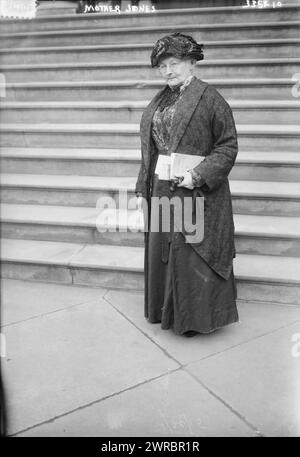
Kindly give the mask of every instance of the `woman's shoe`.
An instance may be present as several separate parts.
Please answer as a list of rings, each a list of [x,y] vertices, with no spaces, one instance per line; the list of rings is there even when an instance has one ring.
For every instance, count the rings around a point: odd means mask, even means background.
[[[184,336],[188,337],[192,337],[198,334],[198,332],[196,331],[190,330],[192,331],[188,331],[183,334]]]

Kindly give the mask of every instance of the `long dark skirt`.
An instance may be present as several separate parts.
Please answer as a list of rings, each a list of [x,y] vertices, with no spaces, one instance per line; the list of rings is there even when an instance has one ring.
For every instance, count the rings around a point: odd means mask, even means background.
[[[152,323],[161,323],[162,329],[173,329],[174,333],[179,334],[192,330],[202,333],[208,333],[224,326],[238,321],[238,313],[236,305],[237,292],[233,270],[228,280],[218,275],[193,248],[190,244],[186,243],[183,234],[178,232],[165,233],[148,231],[148,249],[146,275],[145,317]],[[169,195],[168,182],[154,180],[153,196]]]

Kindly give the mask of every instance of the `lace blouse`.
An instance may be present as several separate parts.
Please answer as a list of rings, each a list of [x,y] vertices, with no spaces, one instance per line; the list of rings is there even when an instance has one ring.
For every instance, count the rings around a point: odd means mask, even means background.
[[[153,139],[159,154],[164,154],[169,155],[169,148],[171,127],[176,108],[182,97],[185,89],[194,77],[195,76],[190,76],[180,85],[173,88],[168,87],[160,102],[158,107],[153,116],[151,130]],[[190,170],[192,177],[194,187],[199,187],[205,183],[205,180],[195,170]]]

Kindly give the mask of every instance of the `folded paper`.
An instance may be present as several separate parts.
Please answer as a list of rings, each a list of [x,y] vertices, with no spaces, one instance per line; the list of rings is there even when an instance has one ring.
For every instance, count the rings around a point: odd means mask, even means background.
[[[173,179],[178,176],[183,176],[185,172],[196,167],[203,159],[204,161],[205,156],[192,155],[188,154],[175,153],[171,153],[171,156],[159,154],[155,170],[155,174],[157,174],[160,180],[169,180]]]

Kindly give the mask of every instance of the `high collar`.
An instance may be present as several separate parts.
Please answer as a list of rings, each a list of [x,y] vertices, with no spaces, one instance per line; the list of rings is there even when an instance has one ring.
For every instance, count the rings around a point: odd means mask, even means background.
[[[173,87],[169,86],[168,87],[172,90],[170,91],[175,92],[179,91],[182,92],[189,84],[195,76],[193,75],[189,75],[184,81],[177,85]]]

